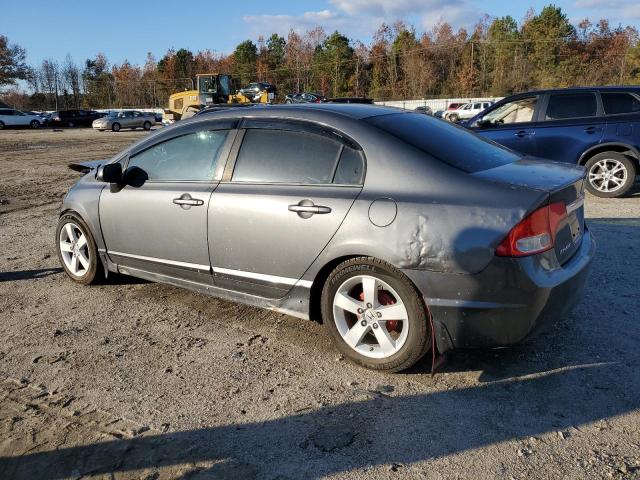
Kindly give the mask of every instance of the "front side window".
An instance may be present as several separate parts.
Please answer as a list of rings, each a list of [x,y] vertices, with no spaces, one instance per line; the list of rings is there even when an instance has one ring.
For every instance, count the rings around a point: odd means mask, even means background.
[[[596,116],[597,112],[597,103],[595,93],[572,93],[570,94],[556,94],[550,95],[546,116],[546,120],[554,120],[571,118],[590,117]]]
[[[149,181],[210,181],[213,177],[215,168],[222,147],[228,134],[228,130],[221,130],[217,131],[201,131],[171,139],[156,145],[130,158],[128,166],[128,170],[135,168],[142,170]]]
[[[506,103],[485,114],[481,121],[482,124],[489,125],[496,125],[524,123],[533,121],[533,117],[537,101],[537,97],[528,97]]]
[[[232,177],[232,181],[247,182],[297,184],[330,184],[341,153],[342,144],[338,141],[325,136],[307,132],[297,131],[262,129],[247,129],[237,159]]]
[[[629,93],[615,93],[601,93],[605,114],[610,115],[630,113],[636,113],[640,112],[640,100],[635,96]]]

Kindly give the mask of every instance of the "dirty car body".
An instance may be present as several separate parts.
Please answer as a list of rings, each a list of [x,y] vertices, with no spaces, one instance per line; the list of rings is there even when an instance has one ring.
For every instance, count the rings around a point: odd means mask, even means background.
[[[320,298],[332,270],[345,261],[366,257],[383,263],[411,283],[433,321],[438,351],[459,347],[512,345],[526,337],[546,316],[560,317],[579,299],[596,247],[583,218],[584,171],[581,167],[531,160],[436,118],[379,106],[318,104],[227,110],[200,115],[147,137],[87,173],[66,195],[62,212],[78,214],[92,233],[103,269],[192,289],[218,297],[266,308],[303,318],[319,318]],[[199,156],[198,152],[184,150],[182,159],[178,143],[198,137],[216,153],[204,181],[183,176],[185,161]],[[176,146],[177,153],[168,157],[182,165],[164,170],[170,178],[161,178],[159,171],[145,171],[145,158],[159,148],[165,154]],[[514,235],[531,227],[542,213],[555,219],[550,232],[519,241]],[[326,176],[317,168],[318,149],[336,147],[336,164]],[[115,165],[124,172],[120,183],[104,183],[106,168]],[[285,169],[274,160],[288,151],[297,162]]]

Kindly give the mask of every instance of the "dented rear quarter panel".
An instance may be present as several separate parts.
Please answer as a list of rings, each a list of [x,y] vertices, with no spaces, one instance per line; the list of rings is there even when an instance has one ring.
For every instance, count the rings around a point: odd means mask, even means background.
[[[474,176],[447,165],[440,161],[380,130],[378,134],[358,138],[367,158],[367,171],[363,190],[352,207],[339,230],[303,277],[312,281],[320,269],[334,259],[347,256],[360,255],[372,256],[386,261],[399,268],[455,273],[477,273],[486,267],[494,256],[494,248],[527,213],[549,197],[547,193],[522,186],[516,186]],[[397,213],[390,225],[380,226],[373,223],[369,214],[372,203],[381,199],[391,200],[396,203]]]

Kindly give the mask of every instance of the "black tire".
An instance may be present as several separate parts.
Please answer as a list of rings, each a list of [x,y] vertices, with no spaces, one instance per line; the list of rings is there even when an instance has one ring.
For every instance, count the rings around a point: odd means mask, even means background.
[[[292,104],[293,102],[291,100],[287,99],[285,100],[285,104]]]
[[[332,271],[324,285],[321,298],[321,305],[323,322],[339,351],[353,362],[366,368],[389,372],[397,372],[409,368],[422,358],[431,348],[431,336],[428,315],[423,300],[413,284],[402,272],[383,261],[370,257],[359,257],[341,263]],[[407,337],[401,348],[390,356],[383,358],[372,358],[361,354],[349,346],[345,341],[339,331],[334,318],[333,309],[334,298],[340,287],[344,282],[351,278],[360,275],[373,276],[386,283],[397,292],[405,306],[408,316],[408,328]]]
[[[145,122],[144,122],[143,126],[144,130],[148,130],[147,131],[151,129],[151,123],[147,121]]]
[[[79,215],[73,212],[67,212],[60,216],[56,230],[55,242],[57,255],[61,265],[70,279],[76,283],[84,285],[88,285],[97,283],[104,277],[102,265],[99,259],[96,243],[89,228]],[[72,273],[65,262],[60,246],[61,231],[69,223],[74,223],[87,239],[87,251],[89,255],[89,266],[83,275],[79,276]]]
[[[614,198],[622,196],[628,192],[634,184],[637,173],[634,161],[628,157],[618,152],[603,152],[593,156],[586,162],[587,176],[586,189],[595,196],[603,198]],[[612,191],[603,191],[602,183],[599,178],[593,177],[603,171],[599,168],[603,161],[617,162],[621,166],[620,175],[626,175],[623,183],[616,189]]]
[[[116,122],[112,124],[112,128],[111,128],[113,132],[119,132],[121,128],[120,124]]]
[[[74,123],[70,121],[69,123],[68,121],[68,127],[70,128],[74,128],[75,126],[75,124]]]
[[[5,128],[5,124],[1,121],[0,122],[0,130],[4,129]]]
[[[453,123],[456,123],[459,119],[459,115],[454,113],[455,114],[451,114],[448,116],[448,120]]]
[[[30,122],[30,125],[32,129],[36,129],[40,127],[41,126],[39,121],[38,120],[34,120]]]

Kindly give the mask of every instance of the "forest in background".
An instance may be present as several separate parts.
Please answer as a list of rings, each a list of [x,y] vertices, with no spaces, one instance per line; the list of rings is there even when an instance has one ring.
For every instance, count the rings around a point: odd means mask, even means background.
[[[446,22],[439,23],[430,31],[419,33],[413,27],[402,22],[381,25],[368,44],[349,38],[337,31],[328,34],[320,26],[301,34],[291,30],[286,37],[275,34],[241,42],[231,54],[218,54],[211,50],[193,52],[185,48],[171,49],[158,61],[150,52],[143,66],[124,61],[113,65],[101,52],[79,65],[68,55],[63,59],[46,59],[39,65],[28,65],[25,50],[0,35],[0,85],[3,100],[18,109],[47,110],[70,108],[164,107],[170,93],[192,88],[196,73],[231,73],[239,88],[253,81],[268,81],[278,86],[278,101],[291,92],[320,92],[329,97],[364,96],[380,100],[500,96],[531,89],[591,85],[640,84],[640,43],[635,26],[611,26],[606,18],[593,23],[587,19],[573,26],[561,8],[549,4],[538,13],[530,9],[520,23],[510,16],[495,18],[484,16],[471,31],[453,28]],[[27,82],[28,91],[18,88],[18,79]]]

